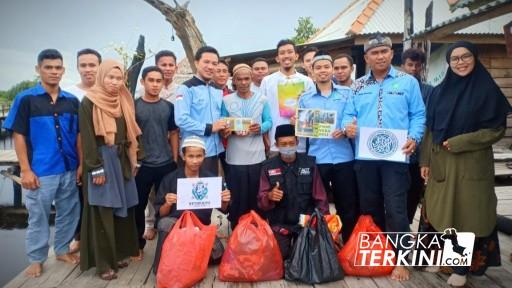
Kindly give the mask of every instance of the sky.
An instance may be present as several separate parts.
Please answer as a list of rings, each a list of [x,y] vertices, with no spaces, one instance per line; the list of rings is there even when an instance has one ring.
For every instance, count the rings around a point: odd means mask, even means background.
[[[79,81],[79,76],[76,70],[76,51],[85,48],[92,48],[100,51],[104,58],[120,58],[112,48],[119,45],[129,52],[134,51],[140,34],[145,35],[147,56],[149,50],[155,53],[163,49],[175,51],[179,62],[185,55],[178,37],[171,41],[171,26],[160,12],[142,0],[0,0],[0,90],[6,90],[20,81],[34,79],[37,54],[42,50],[48,48],[57,48],[63,55],[66,72],[61,83],[63,88]],[[310,16],[316,27],[322,27],[346,6],[351,0],[259,0],[255,1],[237,0],[191,0],[188,8],[194,17],[206,43],[218,49],[221,56],[275,48],[280,39],[293,37],[298,18]],[[154,58],[148,58],[145,65],[154,63]],[[168,4],[175,5],[171,0],[163,0]],[[185,0],[177,0],[182,5]]]

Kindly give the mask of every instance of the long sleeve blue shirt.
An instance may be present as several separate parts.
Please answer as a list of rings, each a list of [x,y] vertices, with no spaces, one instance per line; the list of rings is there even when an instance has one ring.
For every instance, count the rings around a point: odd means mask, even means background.
[[[195,76],[178,87],[176,95],[175,112],[175,121],[180,130],[181,138],[184,139],[189,136],[193,135],[201,137],[206,145],[206,157],[216,156],[225,150],[220,140],[218,133],[212,133],[212,129],[213,123],[221,118],[222,95],[222,91],[213,87]]]
[[[419,144],[424,133],[425,117],[425,107],[418,82],[414,77],[391,67],[386,77],[380,83],[375,79],[371,71],[366,75],[356,80],[353,86],[354,92],[348,103],[343,116],[343,126],[350,124],[356,118],[358,127],[365,127],[391,129],[400,129],[408,131],[408,137],[413,139]],[[356,140],[356,158],[358,158],[358,145],[359,131],[357,131]]]
[[[299,99],[299,108],[328,110],[333,110],[337,111],[336,129],[342,129],[342,121],[346,104],[353,94],[351,88],[335,85],[334,84],[330,95],[326,96],[321,95],[321,93],[318,88],[305,94]],[[352,161],[354,157],[353,151],[350,143],[347,138],[336,139],[310,138],[309,141],[310,145],[309,148],[308,155],[316,157],[316,164],[334,164]]]

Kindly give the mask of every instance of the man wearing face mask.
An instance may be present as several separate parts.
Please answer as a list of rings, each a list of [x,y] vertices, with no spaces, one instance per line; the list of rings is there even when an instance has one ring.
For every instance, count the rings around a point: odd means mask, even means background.
[[[262,167],[258,197],[258,207],[265,212],[279,245],[284,260],[290,256],[292,239],[297,235],[299,219],[301,214],[311,214],[316,207],[324,214],[329,213],[326,193],[318,170],[315,162],[315,158],[301,153],[297,153],[298,140],[295,134],[294,126],[289,124],[277,126],[275,136],[276,146],[279,151],[279,156],[271,158],[262,163]]]

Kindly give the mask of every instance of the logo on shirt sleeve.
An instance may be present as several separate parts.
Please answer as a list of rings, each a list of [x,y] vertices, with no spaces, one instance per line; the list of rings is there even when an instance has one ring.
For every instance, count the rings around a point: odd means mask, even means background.
[[[175,99],[177,100],[175,101],[182,100],[183,99],[183,95],[182,94],[178,94],[179,95],[176,95]]]

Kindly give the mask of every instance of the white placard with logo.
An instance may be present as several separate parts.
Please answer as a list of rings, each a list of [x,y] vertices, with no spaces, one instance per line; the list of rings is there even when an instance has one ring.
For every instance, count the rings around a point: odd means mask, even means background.
[[[358,159],[373,160],[384,160],[398,162],[407,162],[408,156],[403,153],[402,148],[407,142],[408,131],[399,129],[385,129],[381,128],[359,127],[358,150]]]
[[[206,177],[202,178],[183,178],[177,179],[177,210],[209,209],[221,207],[222,179],[221,177]]]

